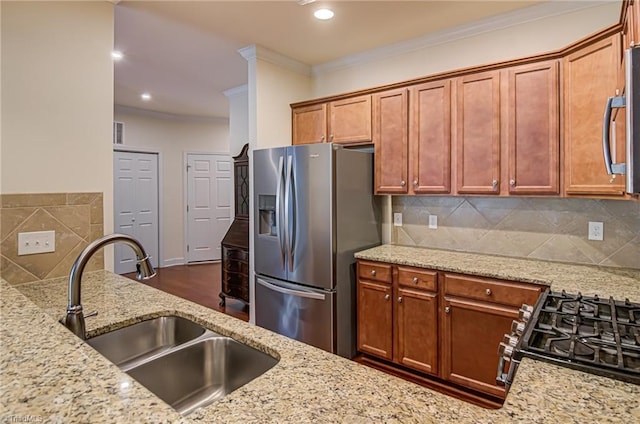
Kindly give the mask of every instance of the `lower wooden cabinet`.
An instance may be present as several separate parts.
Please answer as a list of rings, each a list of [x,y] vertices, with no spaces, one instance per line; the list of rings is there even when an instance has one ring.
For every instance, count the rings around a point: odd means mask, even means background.
[[[393,336],[392,307],[391,297],[392,293],[392,289],[390,284],[381,283],[363,280],[358,280],[358,287],[357,302],[359,306],[357,312],[358,329],[357,338],[358,351],[368,353],[387,360],[392,360],[393,356]]]
[[[460,386],[498,398],[505,398],[504,388],[495,384],[496,372],[499,358],[497,350],[504,334],[510,332],[512,321],[518,318],[519,309],[524,302],[533,306],[544,287],[540,285],[499,280],[368,261],[358,261],[357,310],[358,349],[361,353],[393,363],[405,370],[413,370],[424,376],[431,375],[456,387]]]

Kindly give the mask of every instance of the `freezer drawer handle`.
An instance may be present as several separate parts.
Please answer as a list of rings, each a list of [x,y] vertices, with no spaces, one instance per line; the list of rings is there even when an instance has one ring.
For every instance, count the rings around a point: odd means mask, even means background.
[[[321,300],[325,300],[326,296],[323,294],[307,291],[293,290],[274,285],[265,281],[260,279],[255,280],[260,284],[274,291],[289,295],[308,298]]]

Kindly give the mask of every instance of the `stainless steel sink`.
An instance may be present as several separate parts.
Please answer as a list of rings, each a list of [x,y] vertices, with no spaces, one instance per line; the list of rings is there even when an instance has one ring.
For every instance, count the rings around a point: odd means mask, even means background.
[[[195,339],[205,333],[205,328],[189,320],[176,316],[167,316],[141,322],[89,339],[87,343],[116,365],[125,371],[151,358],[159,355],[177,346]]]
[[[175,351],[129,370],[127,373],[183,415],[187,414],[199,407],[207,405],[246,384],[276,365],[278,360],[262,352],[227,337],[213,336]]]
[[[278,360],[258,350],[230,338],[211,331],[187,319],[175,316],[168,316],[145,321],[89,339],[87,343],[120,368],[183,415],[186,415],[199,407],[207,405],[246,384],[264,373],[277,364]]]

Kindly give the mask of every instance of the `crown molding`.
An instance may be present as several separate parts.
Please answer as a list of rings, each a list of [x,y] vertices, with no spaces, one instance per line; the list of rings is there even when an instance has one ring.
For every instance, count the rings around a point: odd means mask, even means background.
[[[610,1],[597,0],[593,1],[575,2],[551,1],[469,23],[464,25],[435,32],[427,35],[366,51],[321,64],[312,67],[312,74],[316,76],[359,65],[430,47],[495,31],[545,18],[567,14],[611,3]]]
[[[312,76],[312,69],[310,66],[262,46],[256,45],[252,45],[239,49],[238,51],[247,61],[259,59],[264,61],[303,75],[308,76]]]
[[[118,113],[142,116],[162,120],[168,120],[188,122],[198,122],[220,124],[228,124],[230,119],[223,117],[203,116],[187,115],[175,114],[155,111],[117,104],[114,104],[114,113]]]
[[[228,98],[237,96],[242,95],[248,93],[248,84],[244,84],[244,85],[239,86],[228,89],[223,91],[223,94]]]

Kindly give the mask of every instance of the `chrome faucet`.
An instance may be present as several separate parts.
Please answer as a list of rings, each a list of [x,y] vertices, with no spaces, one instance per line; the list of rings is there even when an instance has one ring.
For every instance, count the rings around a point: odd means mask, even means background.
[[[156,274],[148,256],[139,241],[130,236],[122,234],[111,234],[102,237],[92,242],[79,254],[71,268],[69,277],[68,290],[68,304],[65,318],[63,322],[66,327],[76,335],[82,339],[86,339],[85,328],[85,319],[81,302],[81,280],[84,269],[91,257],[101,248],[109,244],[121,242],[130,246],[135,252],[137,259],[137,279],[139,280],[151,278]]]

